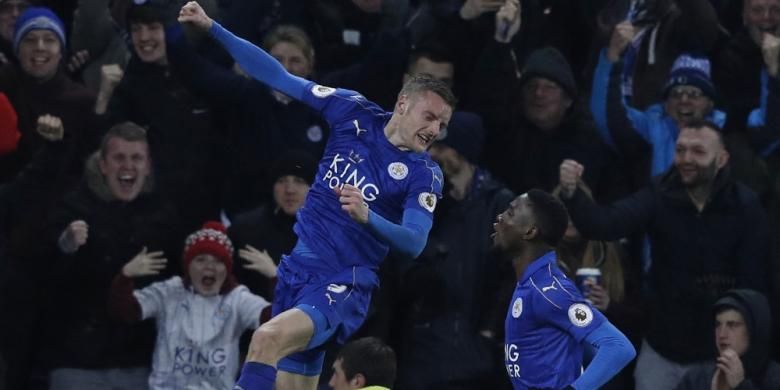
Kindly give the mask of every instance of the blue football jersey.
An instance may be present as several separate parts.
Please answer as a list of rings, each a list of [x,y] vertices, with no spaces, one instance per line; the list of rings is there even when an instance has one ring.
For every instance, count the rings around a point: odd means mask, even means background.
[[[354,91],[327,87],[310,82],[303,97],[304,102],[319,112],[330,126],[330,135],[315,178],[304,205],[299,211],[294,229],[300,239],[322,262],[325,269],[337,270],[358,265],[376,268],[388,252],[389,247],[371,234],[366,227],[356,222],[342,209],[334,188],[349,184],[359,188],[371,210],[391,222],[400,224],[404,210],[411,208],[420,210],[431,218],[442,190],[443,175],[439,167],[428,154],[403,151],[390,143],[384,133],[384,128],[392,115]]]
[[[589,333],[598,328],[606,319],[599,311],[591,306],[581,295],[573,282],[565,276],[557,266],[555,252],[549,252],[529,265],[515,289],[505,321],[505,360],[506,368],[515,389],[541,388],[560,389],[574,382],[582,373],[583,341]]]

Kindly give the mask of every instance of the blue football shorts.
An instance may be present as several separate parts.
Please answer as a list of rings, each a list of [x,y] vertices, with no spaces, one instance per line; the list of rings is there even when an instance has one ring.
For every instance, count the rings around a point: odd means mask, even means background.
[[[378,285],[378,278],[375,271],[367,267],[355,266],[336,272],[318,269],[311,264],[318,259],[302,258],[292,258],[297,254],[283,257],[277,272],[277,281],[272,309],[273,316],[292,308],[300,309],[310,317],[314,324],[314,332],[306,350],[292,354],[279,361],[277,368],[283,371],[308,376],[320,375],[325,353],[324,344],[331,340],[342,345],[363,323],[367,314],[372,292]]]

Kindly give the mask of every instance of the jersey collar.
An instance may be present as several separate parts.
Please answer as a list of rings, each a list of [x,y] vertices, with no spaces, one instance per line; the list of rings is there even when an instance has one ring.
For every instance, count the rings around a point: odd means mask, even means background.
[[[547,267],[551,264],[555,264],[557,260],[555,251],[550,251],[530,263],[524,272],[520,283],[523,283],[539,270],[545,267]]]

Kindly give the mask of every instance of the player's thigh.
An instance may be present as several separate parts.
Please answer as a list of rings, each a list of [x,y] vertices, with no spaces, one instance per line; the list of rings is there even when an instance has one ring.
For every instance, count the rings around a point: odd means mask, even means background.
[[[281,313],[262,325],[255,333],[253,337],[253,343],[259,342],[268,347],[276,349],[276,353],[279,357],[283,357],[295,352],[304,350],[308,344],[314,332],[314,324],[311,318],[301,310],[296,308],[292,308]],[[271,338],[271,340],[256,341],[255,338],[264,338]]]
[[[310,376],[306,376],[283,371],[278,371],[277,378],[275,385],[275,390],[316,390],[319,380],[319,375]]]

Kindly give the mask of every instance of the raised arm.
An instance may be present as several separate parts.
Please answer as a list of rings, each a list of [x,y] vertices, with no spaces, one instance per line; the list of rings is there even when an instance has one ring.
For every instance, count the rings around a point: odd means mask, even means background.
[[[133,294],[134,288],[134,284],[133,279],[120,272],[115,277],[112,282],[109,294],[109,309],[108,311],[113,318],[120,320],[126,323],[134,323],[142,320],[142,311],[139,303]]]
[[[261,94],[267,94],[267,88],[256,81],[248,79],[218,65],[201,55],[189,44],[184,36],[181,26],[177,26],[166,30],[166,39],[169,61],[177,73],[181,75],[186,84],[214,104],[234,106],[242,106],[248,104],[253,104],[256,110],[258,101],[251,97]]]
[[[623,97],[621,86],[621,76],[623,69],[622,57],[625,50],[632,40],[635,34],[635,28],[628,22],[622,22],[615,27],[609,46],[602,51],[593,78],[591,102],[591,111],[599,133],[604,141],[623,155],[631,155],[645,146],[648,142],[645,134],[645,114],[628,106]]]
[[[760,107],[750,113],[747,124],[751,140],[755,148],[762,156],[767,157],[776,151],[780,146],[780,78],[778,78],[780,63],[778,56],[780,52],[780,39],[765,32],[762,43],[762,52],[766,68],[761,72],[761,92]]]
[[[297,100],[302,100],[305,88],[310,81],[288,73],[278,61],[266,52],[253,44],[232,34],[210,18],[196,2],[192,1],[182,7],[178,20],[182,23],[188,23],[198,29],[206,31],[224,47],[238,64],[251,76],[257,80],[280,92]]]
[[[560,166],[560,182],[562,199],[574,224],[585,238],[606,241],[615,241],[641,229],[650,221],[654,212],[654,201],[651,189],[647,188],[608,206],[600,206],[595,204],[582,190],[578,189],[584,167],[575,161],[566,159]]]
[[[162,251],[148,252],[145,246],[136,256],[123,266],[120,272],[112,282],[109,298],[109,312],[113,317],[128,323],[132,323],[144,319],[144,312],[140,301],[134,294],[134,287],[133,278],[154,275],[158,275],[165,267],[168,259],[162,258]],[[148,299],[151,297],[157,297],[158,285],[151,285],[144,289],[144,294],[147,298],[147,317],[153,316],[157,309],[150,309],[154,307],[158,308],[162,305],[151,305],[161,300]]]

